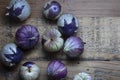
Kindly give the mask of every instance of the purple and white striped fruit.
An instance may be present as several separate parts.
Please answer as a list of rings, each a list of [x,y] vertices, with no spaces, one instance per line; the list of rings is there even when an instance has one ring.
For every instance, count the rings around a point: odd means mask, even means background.
[[[8,7],[7,6],[7,11],[6,16],[8,16],[13,19],[16,20],[23,21],[27,19],[30,15],[31,10],[30,12],[30,6],[26,0],[11,0],[11,1]]]
[[[53,80],[64,80],[64,79],[67,75],[67,66],[66,68],[65,63],[64,65],[61,61],[57,60],[54,60],[52,61],[48,64],[47,71],[49,77]]]
[[[39,77],[40,73],[40,69],[35,63],[31,62],[25,62],[20,68],[20,69],[19,73],[21,78],[24,80],[35,80]]]
[[[64,45],[64,49],[63,50],[66,55],[71,58],[79,57],[79,55],[81,55],[84,49],[84,44],[85,44],[80,37],[72,36],[70,37],[66,40],[66,41]]]
[[[80,72],[82,73],[77,73],[79,74],[75,75],[73,80],[92,80],[91,76],[87,73],[85,72]]]
[[[6,44],[2,49],[2,51],[0,55],[1,56],[1,60],[3,64],[9,67],[11,67],[17,64],[21,61],[23,56],[23,52],[18,48],[16,44],[12,43],[8,43],[10,44]]]
[[[39,32],[37,28],[35,26],[31,25],[22,25],[16,32],[15,38],[16,36],[16,42],[17,44],[20,48],[25,50],[33,48],[38,42],[39,40]]]
[[[78,22],[78,20],[74,15],[70,14],[64,14],[60,16],[57,23],[59,31],[61,32],[64,37],[68,37],[74,35],[72,34],[76,33],[79,25]]]
[[[42,41],[43,47],[46,51],[51,52],[56,52],[62,49],[64,42],[65,41],[61,38],[61,34],[57,29],[53,28],[54,29],[47,30],[44,34],[42,38]]]
[[[61,7],[61,5],[56,1],[49,1],[45,3],[43,11],[44,16],[49,19],[53,20],[58,19],[58,18],[62,12]]]

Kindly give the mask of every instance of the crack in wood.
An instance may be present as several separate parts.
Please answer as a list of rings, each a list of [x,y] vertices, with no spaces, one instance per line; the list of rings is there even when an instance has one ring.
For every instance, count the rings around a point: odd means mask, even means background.
[[[73,60],[80,61],[120,61],[120,59],[109,59],[99,58],[95,59],[91,58],[78,58],[80,59],[75,59]],[[54,59],[57,59],[55,58],[50,59],[52,58],[40,57],[37,57],[33,58],[25,58],[22,60],[27,61],[25,60],[37,61],[48,61]],[[72,61],[70,59],[64,58],[56,58],[58,59],[64,61]]]

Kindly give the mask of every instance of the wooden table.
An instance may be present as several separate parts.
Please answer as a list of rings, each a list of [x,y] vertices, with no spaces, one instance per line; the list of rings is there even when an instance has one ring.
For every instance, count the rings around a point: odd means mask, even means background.
[[[46,75],[46,68],[48,64],[48,62],[52,59],[59,59],[64,63],[65,63],[68,69],[68,71],[67,80],[72,80],[73,76],[78,73],[81,72],[86,72],[90,74],[92,76],[93,80],[120,80],[120,17],[119,19],[120,13],[120,0],[58,0],[61,4],[63,8],[63,12],[66,13],[71,13],[77,16],[79,20],[80,25],[79,28],[78,33],[77,35],[82,38],[85,43],[86,41],[84,52],[78,61],[69,61],[64,54],[57,53],[59,54],[50,58],[44,55],[47,54],[43,52],[41,48],[41,37],[39,42],[35,48],[30,51],[25,51],[24,54],[25,55],[23,60],[22,60],[20,64],[13,69],[9,70],[5,68],[0,64],[0,80],[20,80],[18,74],[19,69],[20,65],[26,61],[33,61],[41,68],[41,72],[40,77],[38,80],[48,80]],[[7,43],[14,42],[16,29],[17,30],[22,24],[30,24],[36,26],[39,30],[40,33],[42,37],[42,35],[46,29],[55,28],[57,28],[56,23],[54,23],[45,19],[42,16],[41,11],[42,13],[42,8],[44,4],[47,0],[27,0],[30,4],[32,9],[32,13],[29,19],[28,18],[25,22],[17,23],[12,22],[14,21],[9,20],[4,16],[5,12],[5,7],[9,4],[9,0],[0,0],[0,35],[0,49]]]

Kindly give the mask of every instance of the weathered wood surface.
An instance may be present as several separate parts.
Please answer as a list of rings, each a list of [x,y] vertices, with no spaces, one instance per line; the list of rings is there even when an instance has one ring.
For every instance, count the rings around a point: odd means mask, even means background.
[[[78,16],[79,17],[84,16],[97,17],[95,16],[99,17],[97,16],[104,17],[109,16],[109,17],[113,16],[111,17],[119,17],[120,15],[120,0],[58,0],[56,1],[60,2],[63,8],[64,13],[72,13]],[[32,16],[30,17],[40,17],[41,15],[40,13],[45,2],[49,0],[26,0],[31,4],[32,10]],[[10,0],[0,0],[0,13],[5,11],[5,7],[8,5]],[[1,14],[0,15],[0,16],[2,15],[4,14]]]
[[[85,43],[85,48],[84,52],[81,57],[82,60],[120,60],[120,26],[120,18],[111,18],[113,17],[105,18],[96,18],[82,17],[78,19],[80,20],[79,21],[80,27],[79,27],[77,36],[81,37],[86,44]],[[25,23],[19,24],[10,23],[10,22],[11,21],[7,20],[3,23],[1,23],[0,28],[0,34],[3,34],[0,37],[0,44],[1,44],[0,48],[4,45],[9,42],[14,42],[15,37],[15,33],[18,28],[23,24],[30,24],[36,26],[39,30],[41,36],[39,42],[36,47],[33,50],[24,52],[26,53],[30,53],[24,58],[30,59],[34,59],[39,58],[44,60],[45,58],[46,60],[45,54],[48,54],[44,52],[43,52],[41,44],[41,39],[42,35],[46,29],[55,28],[57,28],[56,23],[52,23],[41,18],[31,18],[33,19],[28,19]],[[54,57],[60,59],[65,59],[66,61],[66,55],[61,52],[63,51],[59,52],[57,56]]]
[[[78,30],[78,34],[77,35],[82,38],[84,42],[86,42],[85,46],[85,50],[80,59],[80,60],[74,62],[70,62],[62,52],[62,51],[58,53],[58,55],[50,57],[45,56],[46,53],[42,51],[41,43],[41,36],[39,42],[35,48],[30,51],[24,51],[25,55],[23,60],[21,63],[25,62],[26,61],[33,61],[39,65],[41,69],[41,74],[39,79],[37,80],[48,80],[46,76],[46,69],[48,62],[52,59],[56,58],[61,60],[67,65],[69,74],[68,72],[67,80],[72,80],[73,76],[79,72],[85,71],[86,72],[90,73],[94,80],[120,80],[120,29],[120,18],[116,16],[120,16],[120,0],[57,0],[62,4],[64,13],[70,13],[74,14],[78,17],[80,26]],[[4,15],[5,13],[5,7],[9,4],[9,0],[0,0],[0,35],[0,51],[2,47],[2,46],[10,42],[14,42],[16,29],[17,30],[21,25],[26,24],[30,24],[36,26],[39,30],[40,33],[42,37],[42,35],[46,29],[55,28],[57,28],[56,23],[57,22],[52,22],[48,21],[42,17],[41,11],[42,9],[43,3],[48,0],[28,0],[32,8],[32,13],[29,19],[28,18],[25,22],[19,23],[17,23],[7,19]],[[11,70],[6,70],[0,63],[0,80],[19,80],[18,73],[19,66],[20,64],[15,68]]]
[[[63,61],[63,64],[64,62],[67,66],[68,70],[68,74],[66,80],[72,80],[75,74],[80,73],[78,72],[83,72],[83,71],[88,73],[92,76],[93,80],[120,80],[120,65],[119,61],[110,61],[112,62],[108,61],[83,61],[79,63],[75,62]],[[17,66],[16,68],[10,70],[6,70],[6,68],[3,68],[1,65],[0,68],[0,79],[3,80],[20,80],[18,73],[19,71],[19,67],[21,66]],[[45,61],[35,60],[33,61],[40,67],[41,71],[41,72],[40,76],[38,80],[49,80],[47,79],[46,68],[47,66],[49,61]],[[22,63],[26,61],[25,59]]]

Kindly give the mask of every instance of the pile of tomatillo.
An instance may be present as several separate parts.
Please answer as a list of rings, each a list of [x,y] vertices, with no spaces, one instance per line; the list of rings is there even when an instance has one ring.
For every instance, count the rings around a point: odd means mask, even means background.
[[[85,44],[81,38],[75,35],[76,34],[79,27],[79,23],[77,17],[72,14],[68,13],[63,14],[62,11],[62,6],[56,1],[49,1],[44,4],[43,11],[42,11],[45,18],[51,21],[52,21],[56,20],[57,22],[58,29],[54,28],[50,29],[45,31],[43,35],[41,36],[38,29],[34,26],[29,24],[25,25],[23,25],[16,31],[15,36],[15,43],[9,43],[3,46],[0,56],[0,59],[3,64],[4,65],[8,67],[12,67],[16,65],[21,61],[24,54],[23,54],[25,50],[30,50],[36,46],[38,42],[40,37],[42,38],[41,42],[43,49],[52,55],[52,53],[54,54],[62,50],[63,52],[68,58],[73,59],[77,58],[83,53],[84,49],[84,44]],[[11,20],[20,21],[24,21],[30,16],[31,12],[30,6],[26,0],[11,0],[11,1],[8,7],[7,8],[6,16],[10,18]],[[68,71],[66,65],[59,60],[53,60],[48,64],[47,71],[48,79],[53,80],[62,80],[66,78]],[[22,80],[37,80],[40,74],[40,69],[38,65],[31,61],[28,61],[21,65],[19,70],[19,74]],[[90,75],[89,74],[84,72],[80,72],[74,76],[73,80],[92,80]]]

